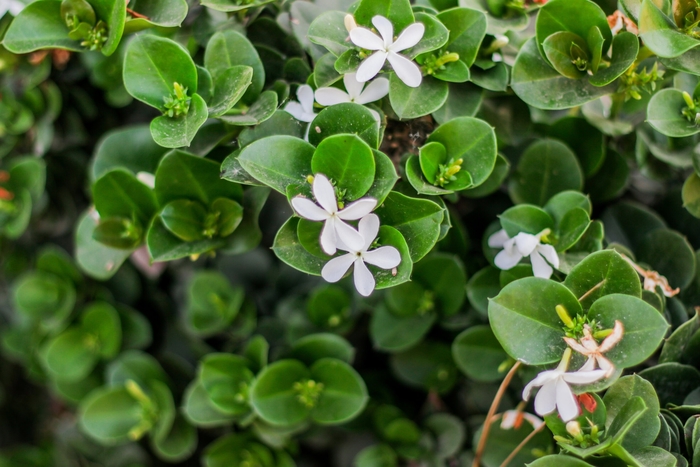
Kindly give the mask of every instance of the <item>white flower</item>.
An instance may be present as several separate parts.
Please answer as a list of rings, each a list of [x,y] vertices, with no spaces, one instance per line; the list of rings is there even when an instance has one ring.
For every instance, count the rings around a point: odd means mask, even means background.
[[[534,275],[541,278],[550,278],[553,272],[553,269],[550,264],[557,268],[559,267],[559,258],[553,246],[540,243],[541,238],[545,235],[549,233],[549,228],[536,235],[528,234],[523,232],[519,233],[513,238],[509,238],[505,230],[500,230],[489,237],[488,242],[489,247],[494,248],[505,248],[494,257],[495,266],[503,270],[509,270],[518,264],[523,257],[529,256],[531,261]]]
[[[356,77],[356,73],[349,73],[344,75],[343,80],[347,93],[335,87],[325,87],[317,89],[315,95],[316,101],[320,104],[326,106],[330,106],[342,103],[348,103],[352,102],[364,105],[381,99],[389,93],[389,81],[385,78],[378,78],[373,81],[365,88],[364,82],[359,82]]]
[[[137,181],[138,180],[145,185],[152,189],[156,188],[155,187],[155,178],[154,174],[148,173],[150,172],[141,171],[136,174]]]
[[[360,249],[365,243],[364,239],[358,231],[343,221],[360,219],[368,215],[377,205],[377,200],[369,197],[360,199],[350,204],[342,210],[338,210],[337,202],[334,188],[326,176],[318,173],[314,178],[312,189],[315,198],[318,204],[302,196],[298,196],[292,199],[292,205],[299,215],[308,220],[325,222],[320,238],[320,243],[324,252],[330,255],[335,254],[337,247],[342,244],[352,249]]]
[[[369,214],[361,219],[358,226],[360,235],[364,238],[363,245],[358,248],[352,248],[339,242],[338,248],[348,252],[348,254],[332,259],[323,267],[321,276],[327,281],[333,283],[339,281],[354,263],[354,283],[357,290],[362,296],[369,296],[375,288],[375,278],[364,263],[368,263],[383,269],[391,269],[397,267],[401,261],[400,252],[392,246],[385,246],[368,251],[377,236],[380,224],[378,216],[374,214]]]
[[[414,46],[422,39],[426,27],[421,23],[414,23],[405,28],[398,38],[394,42],[393,31],[393,26],[389,20],[382,16],[376,16],[372,18],[372,22],[382,37],[363,27],[357,27],[350,30],[350,38],[353,43],[361,48],[376,51],[361,63],[357,71],[357,81],[362,82],[368,81],[378,74],[387,59],[399,78],[409,87],[418,87],[422,80],[422,74],[420,68],[408,58],[397,53]]]
[[[540,418],[532,414],[518,410],[508,410],[503,413],[500,428],[505,430],[514,429],[512,428],[519,429],[524,419],[532,425],[535,430],[537,430],[545,423]]]
[[[616,320],[612,332],[604,339],[599,346],[592,334],[590,326],[586,324],[583,330],[585,336],[580,339],[580,343],[573,339],[568,337],[564,337],[565,341],[572,349],[581,354],[589,358],[580,371],[587,371],[595,369],[597,363],[598,368],[606,371],[606,377],[611,376],[614,371],[614,366],[612,362],[602,355],[612,349],[622,338],[624,329],[621,321]]]
[[[299,102],[291,101],[286,104],[283,110],[289,113],[298,120],[304,122],[312,122],[316,115],[313,108],[314,100],[314,92],[310,85],[303,85],[298,87],[297,92],[297,98]]]
[[[18,0],[0,0],[0,19],[8,12],[15,17],[24,9],[26,5],[22,2]]]
[[[556,369],[541,372],[537,377],[525,386],[522,396],[526,402],[529,398],[533,387],[541,387],[535,397],[535,411],[539,416],[544,416],[557,410],[562,420],[566,422],[578,417],[580,409],[575,396],[568,384],[589,384],[597,381],[605,377],[606,371],[601,369],[588,371],[566,372],[571,354],[571,349],[567,348],[561,361]]]

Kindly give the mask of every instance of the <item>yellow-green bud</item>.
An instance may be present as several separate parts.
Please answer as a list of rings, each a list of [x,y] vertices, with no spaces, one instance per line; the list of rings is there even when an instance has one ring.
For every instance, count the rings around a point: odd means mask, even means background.
[[[562,321],[568,329],[573,329],[575,326],[575,324],[564,307],[563,305],[557,305],[555,308],[557,314]]]

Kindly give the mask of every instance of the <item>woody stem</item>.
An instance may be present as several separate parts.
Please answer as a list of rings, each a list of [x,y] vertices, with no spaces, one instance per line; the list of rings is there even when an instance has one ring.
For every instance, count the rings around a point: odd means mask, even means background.
[[[485,420],[481,436],[475,452],[475,456],[471,467],[479,467],[481,458],[482,458],[490,430],[492,420],[496,412],[507,387],[508,387],[512,379],[521,365],[521,361],[516,361],[503,380],[495,396]]]
[[[602,281],[597,284],[585,293],[579,298],[578,299],[579,302],[581,302],[587,298],[594,292],[606,283],[606,279],[603,279]]]

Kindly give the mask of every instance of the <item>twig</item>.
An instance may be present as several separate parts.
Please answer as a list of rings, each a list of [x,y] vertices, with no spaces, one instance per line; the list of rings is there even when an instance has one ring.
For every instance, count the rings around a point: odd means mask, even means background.
[[[604,285],[607,279],[604,279],[596,285],[579,298],[578,299],[579,303],[589,297],[592,293],[598,289],[603,285]]]
[[[513,377],[521,365],[521,361],[516,361],[516,362],[506,375],[499,388],[493,401],[485,420],[481,436],[475,452],[475,456],[471,467],[479,467],[481,458],[486,445],[492,421],[505,391]]]
[[[524,446],[538,433],[543,430],[546,425],[543,423],[538,427],[536,428],[524,438],[521,442],[510,454],[501,464],[500,467],[506,467],[515,457]]]

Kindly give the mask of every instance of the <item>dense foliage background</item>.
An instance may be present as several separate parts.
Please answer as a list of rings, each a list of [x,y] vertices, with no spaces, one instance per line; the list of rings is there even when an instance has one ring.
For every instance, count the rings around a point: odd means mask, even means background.
[[[700,255],[700,3],[693,0],[209,0],[0,0],[0,467],[204,465],[208,467],[392,466],[700,466]]]

